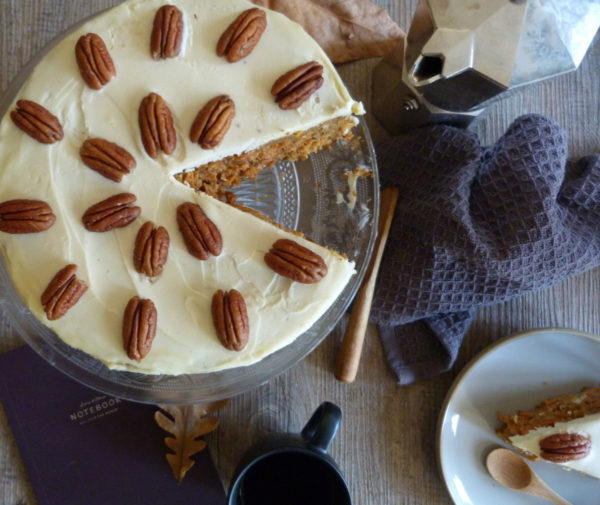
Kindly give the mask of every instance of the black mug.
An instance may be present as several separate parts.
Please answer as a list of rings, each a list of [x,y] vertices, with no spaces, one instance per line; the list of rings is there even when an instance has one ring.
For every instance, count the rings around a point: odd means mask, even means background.
[[[233,476],[229,491],[228,505],[352,505],[349,488],[335,461],[327,453],[327,448],[337,433],[341,420],[341,410],[331,402],[324,402],[319,406],[303,429],[300,434],[277,434],[268,436],[244,455]]]

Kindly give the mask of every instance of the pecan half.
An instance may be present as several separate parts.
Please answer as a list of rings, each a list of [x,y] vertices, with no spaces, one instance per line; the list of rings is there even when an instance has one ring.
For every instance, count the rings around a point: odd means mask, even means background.
[[[38,103],[28,100],[21,99],[16,102],[17,108],[11,112],[10,116],[15,125],[20,129],[39,142],[46,144],[52,144],[62,139],[64,135],[62,127],[58,118]]]
[[[172,5],[164,5],[157,11],[154,19],[150,45],[152,59],[157,60],[176,57],[180,53],[183,31],[183,16],[181,11],[176,7]]]
[[[582,435],[575,433],[558,433],[544,438],[540,441],[541,457],[546,460],[556,463],[561,463],[581,459],[587,456],[591,449],[591,440]]]
[[[240,351],[246,346],[249,336],[249,323],[245,301],[242,295],[236,289],[232,289],[227,292],[219,290],[213,295],[211,307],[213,322],[216,329],[218,338],[224,347],[233,351]]]
[[[149,353],[156,333],[157,323],[157,311],[153,302],[148,299],[142,299],[137,296],[135,296],[129,300],[124,313],[122,334],[123,338],[123,345],[128,357],[133,360],[141,361]]]
[[[51,208],[46,202],[42,201],[21,199],[7,201],[0,203],[0,231],[13,234],[21,234],[42,232],[48,229],[54,224],[56,218]]]
[[[322,76],[323,71],[323,67],[315,61],[311,61],[287,72],[278,78],[272,86],[271,92],[280,108],[286,110],[297,108],[322,86],[324,80]]]
[[[162,271],[163,267],[167,260],[170,238],[168,232],[164,227],[160,226],[156,228],[153,222],[147,221],[140,229],[136,237],[133,256],[135,269],[140,273],[146,274],[149,277],[154,277],[159,275]]]
[[[74,264],[70,264],[57,272],[44,291],[41,296],[41,302],[49,320],[55,320],[60,318],[65,315],[70,308],[77,303],[88,287],[87,285],[76,277],[77,266]]]
[[[184,202],[177,207],[177,222],[184,241],[189,252],[193,256],[201,260],[207,260],[210,254],[216,256],[220,255],[222,248],[222,237],[216,225],[208,218],[199,205],[189,202]]]
[[[190,141],[197,143],[204,149],[211,149],[217,146],[222,140],[229,129],[235,113],[235,105],[232,99],[226,95],[220,95],[210,100],[198,113],[192,125],[190,132]]]
[[[128,193],[121,193],[112,196],[92,206],[86,210],[82,218],[83,224],[88,231],[97,232],[105,232],[117,228],[125,227],[137,218],[141,212],[141,207],[130,205],[137,200],[134,194]]]
[[[76,58],[82,78],[90,88],[98,90],[111,81],[116,74],[116,70],[113,61],[107,48],[101,37],[94,33],[90,33],[81,36],[76,44],[75,50]]]
[[[321,256],[293,241],[288,239],[279,239],[273,245],[269,252],[266,253],[264,258],[267,265],[277,273],[298,282],[308,284],[317,282],[327,275],[327,267]]]
[[[80,149],[80,155],[84,164],[107,178],[116,182],[121,182],[123,176],[129,174],[136,166],[136,161],[128,151],[114,143],[101,138],[93,138],[85,141]]]
[[[225,56],[228,62],[232,63],[240,60],[250,54],[257,44],[266,28],[267,22],[266,15],[264,11],[258,8],[251,8],[243,12],[231,23],[218,40],[216,52],[218,56]]]
[[[155,93],[151,93],[142,100],[139,109],[139,123],[143,144],[146,151],[149,156],[154,159],[158,156],[160,149],[166,154],[170,154],[176,149],[177,139],[173,117],[170,110],[162,97]]]

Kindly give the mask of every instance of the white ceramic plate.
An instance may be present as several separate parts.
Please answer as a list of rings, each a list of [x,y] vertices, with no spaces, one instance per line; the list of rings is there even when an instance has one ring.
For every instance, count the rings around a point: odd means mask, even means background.
[[[494,432],[498,426],[497,411],[508,413],[521,409],[530,409],[547,397],[578,391],[584,386],[600,384],[600,337],[574,330],[550,328],[520,333],[497,342],[474,358],[458,377],[448,394],[440,416],[438,428],[438,462],[449,493],[457,505],[533,505],[545,503],[540,499],[507,489],[496,483],[489,475],[485,467],[485,458],[491,449],[498,446],[508,447]],[[567,471],[553,464],[541,461],[528,463],[549,485],[566,499],[578,505],[598,505],[600,497],[600,481],[573,471]]]

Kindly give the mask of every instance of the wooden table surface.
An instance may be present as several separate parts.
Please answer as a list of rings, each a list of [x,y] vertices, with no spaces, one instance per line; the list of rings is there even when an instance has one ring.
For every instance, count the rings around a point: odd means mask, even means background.
[[[600,270],[594,270],[543,291],[479,310],[453,370],[427,382],[401,387],[397,385],[385,362],[376,329],[369,326],[363,357],[356,381],[350,385],[337,382],[332,372],[341,335],[335,331],[309,356],[286,373],[255,390],[234,398],[219,414],[221,426],[207,438],[210,450],[224,484],[228,484],[236,463],[244,451],[263,434],[270,431],[299,431],[314,409],[325,399],[338,404],[343,412],[343,423],[330,451],[349,481],[355,505],[444,505],[452,503],[438,471],[436,459],[436,423],[445,396],[457,374],[473,355],[496,339],[521,330],[550,326],[569,327],[600,334]],[[570,152],[574,156],[600,151],[600,40],[598,36],[577,71],[527,87],[494,105],[485,118],[475,129],[486,143],[495,141],[514,118],[524,113],[537,112],[554,118],[568,130]],[[0,0],[0,92],[4,91],[22,66],[46,43],[69,26],[89,15],[116,4],[120,0]],[[0,505],[37,504],[4,414],[0,407]],[[378,60],[370,59],[339,66],[340,72],[355,98],[360,99],[370,111],[371,72]],[[405,31],[410,23],[417,0],[376,0]],[[4,317],[0,314],[0,354],[23,344]],[[367,111],[367,122],[375,140],[385,139],[389,135]]]

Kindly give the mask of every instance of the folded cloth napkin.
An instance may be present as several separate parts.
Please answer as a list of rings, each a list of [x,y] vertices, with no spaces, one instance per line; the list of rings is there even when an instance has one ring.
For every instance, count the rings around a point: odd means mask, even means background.
[[[377,324],[386,356],[401,385],[429,378],[452,367],[477,306],[500,302],[530,291],[546,287],[600,264],[600,155],[588,156],[576,162],[567,161],[566,133],[552,120],[540,115],[526,115],[517,119],[493,147],[482,147],[474,132],[443,125],[422,128],[397,137],[376,147],[383,185],[400,187],[400,196],[377,283],[370,321]]]

